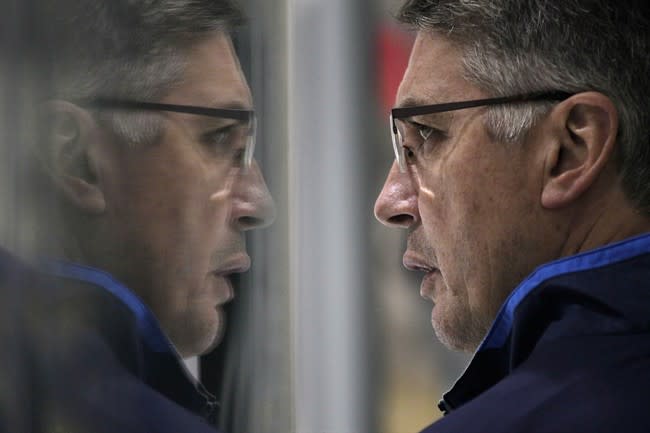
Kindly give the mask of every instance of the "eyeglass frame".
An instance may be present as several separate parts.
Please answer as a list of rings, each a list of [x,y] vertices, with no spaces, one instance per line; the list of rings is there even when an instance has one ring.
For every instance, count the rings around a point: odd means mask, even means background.
[[[254,110],[204,107],[198,106],[139,101],[124,99],[98,98],[87,99],[72,101],[81,106],[100,109],[107,109],[158,111],[173,112],[205,116],[217,118],[237,120],[248,122],[249,126],[249,138],[246,143],[243,158],[243,169],[248,170],[252,165],[253,156],[255,147],[257,122]]]
[[[395,120],[403,119],[415,116],[419,116],[484,106],[491,106],[505,104],[534,102],[547,100],[552,101],[562,101],[576,94],[564,91],[545,91],[541,92],[535,92],[502,97],[497,97],[456,102],[451,102],[419,106],[392,108],[389,118],[393,148],[395,156],[400,172],[404,173],[408,170],[404,150],[404,145],[398,144],[397,140],[403,143],[404,139],[396,125]]]

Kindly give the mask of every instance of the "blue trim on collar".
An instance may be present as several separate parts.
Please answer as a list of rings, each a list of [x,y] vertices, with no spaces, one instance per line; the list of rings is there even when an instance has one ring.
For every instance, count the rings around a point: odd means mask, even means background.
[[[143,339],[150,349],[156,352],[173,352],[171,343],[161,329],[159,323],[147,306],[130,290],[108,273],[98,269],[66,261],[44,259],[39,264],[40,269],[54,276],[82,281],[102,287],[120,300],[132,311],[136,318],[138,335]]]
[[[645,234],[576,255],[551,262],[538,268],[513,291],[502,306],[491,328],[477,351],[502,347],[511,332],[515,310],[522,300],[533,290],[546,281],[561,275],[593,269],[609,265],[633,258],[642,254],[650,253],[650,234]]]

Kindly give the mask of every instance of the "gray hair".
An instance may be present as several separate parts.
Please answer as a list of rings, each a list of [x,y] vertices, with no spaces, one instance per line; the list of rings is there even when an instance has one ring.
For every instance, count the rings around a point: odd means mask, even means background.
[[[645,0],[407,0],[399,12],[399,20],[423,30],[442,34],[462,48],[465,78],[491,95],[500,96],[547,90],[562,90],[570,92],[593,90],[607,95],[617,107],[619,122],[617,158],[626,194],[644,213],[650,213],[650,111],[647,104],[650,99],[650,12]],[[544,103],[494,107],[489,110],[486,122],[488,129],[495,137],[508,142],[519,142],[540,117],[552,106]]]
[[[188,49],[195,43],[218,31],[229,31],[242,20],[241,13],[230,0],[39,0],[42,4],[43,40],[45,63],[49,68],[52,91],[50,97],[73,100],[97,97],[124,98],[143,100],[155,100],[163,96],[182,78]],[[154,141],[160,132],[159,117],[151,113],[127,113],[116,111],[98,114],[98,118],[128,142],[140,143]]]

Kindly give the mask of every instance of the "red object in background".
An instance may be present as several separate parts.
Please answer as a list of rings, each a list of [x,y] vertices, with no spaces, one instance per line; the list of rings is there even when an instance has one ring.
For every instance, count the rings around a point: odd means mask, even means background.
[[[400,83],[407,66],[412,45],[413,45],[413,37],[409,34],[394,25],[389,24],[385,24],[380,26],[377,43],[378,47],[379,75],[380,76],[379,83],[380,100],[383,113],[388,113],[395,103],[395,97]]]

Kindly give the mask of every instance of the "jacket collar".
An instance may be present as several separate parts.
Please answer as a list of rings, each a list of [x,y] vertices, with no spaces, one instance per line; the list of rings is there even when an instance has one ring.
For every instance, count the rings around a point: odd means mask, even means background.
[[[650,307],[650,233],[639,236],[546,264],[537,269],[516,288],[503,304],[492,326],[465,371],[438,405],[445,414],[474,398],[501,380],[526,359],[540,340],[552,338],[559,335],[608,332],[637,328],[648,329],[647,311]],[[573,309],[568,314],[566,306],[573,303],[580,305],[580,312]],[[627,296],[622,296],[616,286],[623,286]],[[592,321],[593,316],[598,314],[604,316]]]
[[[43,259],[39,265],[41,270],[51,275],[80,281],[101,287],[116,297],[130,309],[135,316],[139,335],[147,346],[154,352],[177,352],[162,330],[156,318],[147,306],[128,288],[108,273],[98,269],[63,260],[57,260]]]
[[[37,267],[42,271],[56,277],[70,279],[83,282],[102,288],[110,293],[126,305],[133,314],[136,320],[137,333],[143,343],[141,356],[143,363],[141,378],[147,384],[178,404],[212,422],[216,419],[218,404],[214,396],[209,393],[202,384],[194,379],[187,369],[176,349],[163,331],[154,315],[141,299],[122,283],[106,272],[98,269],[62,260],[42,259]]]

